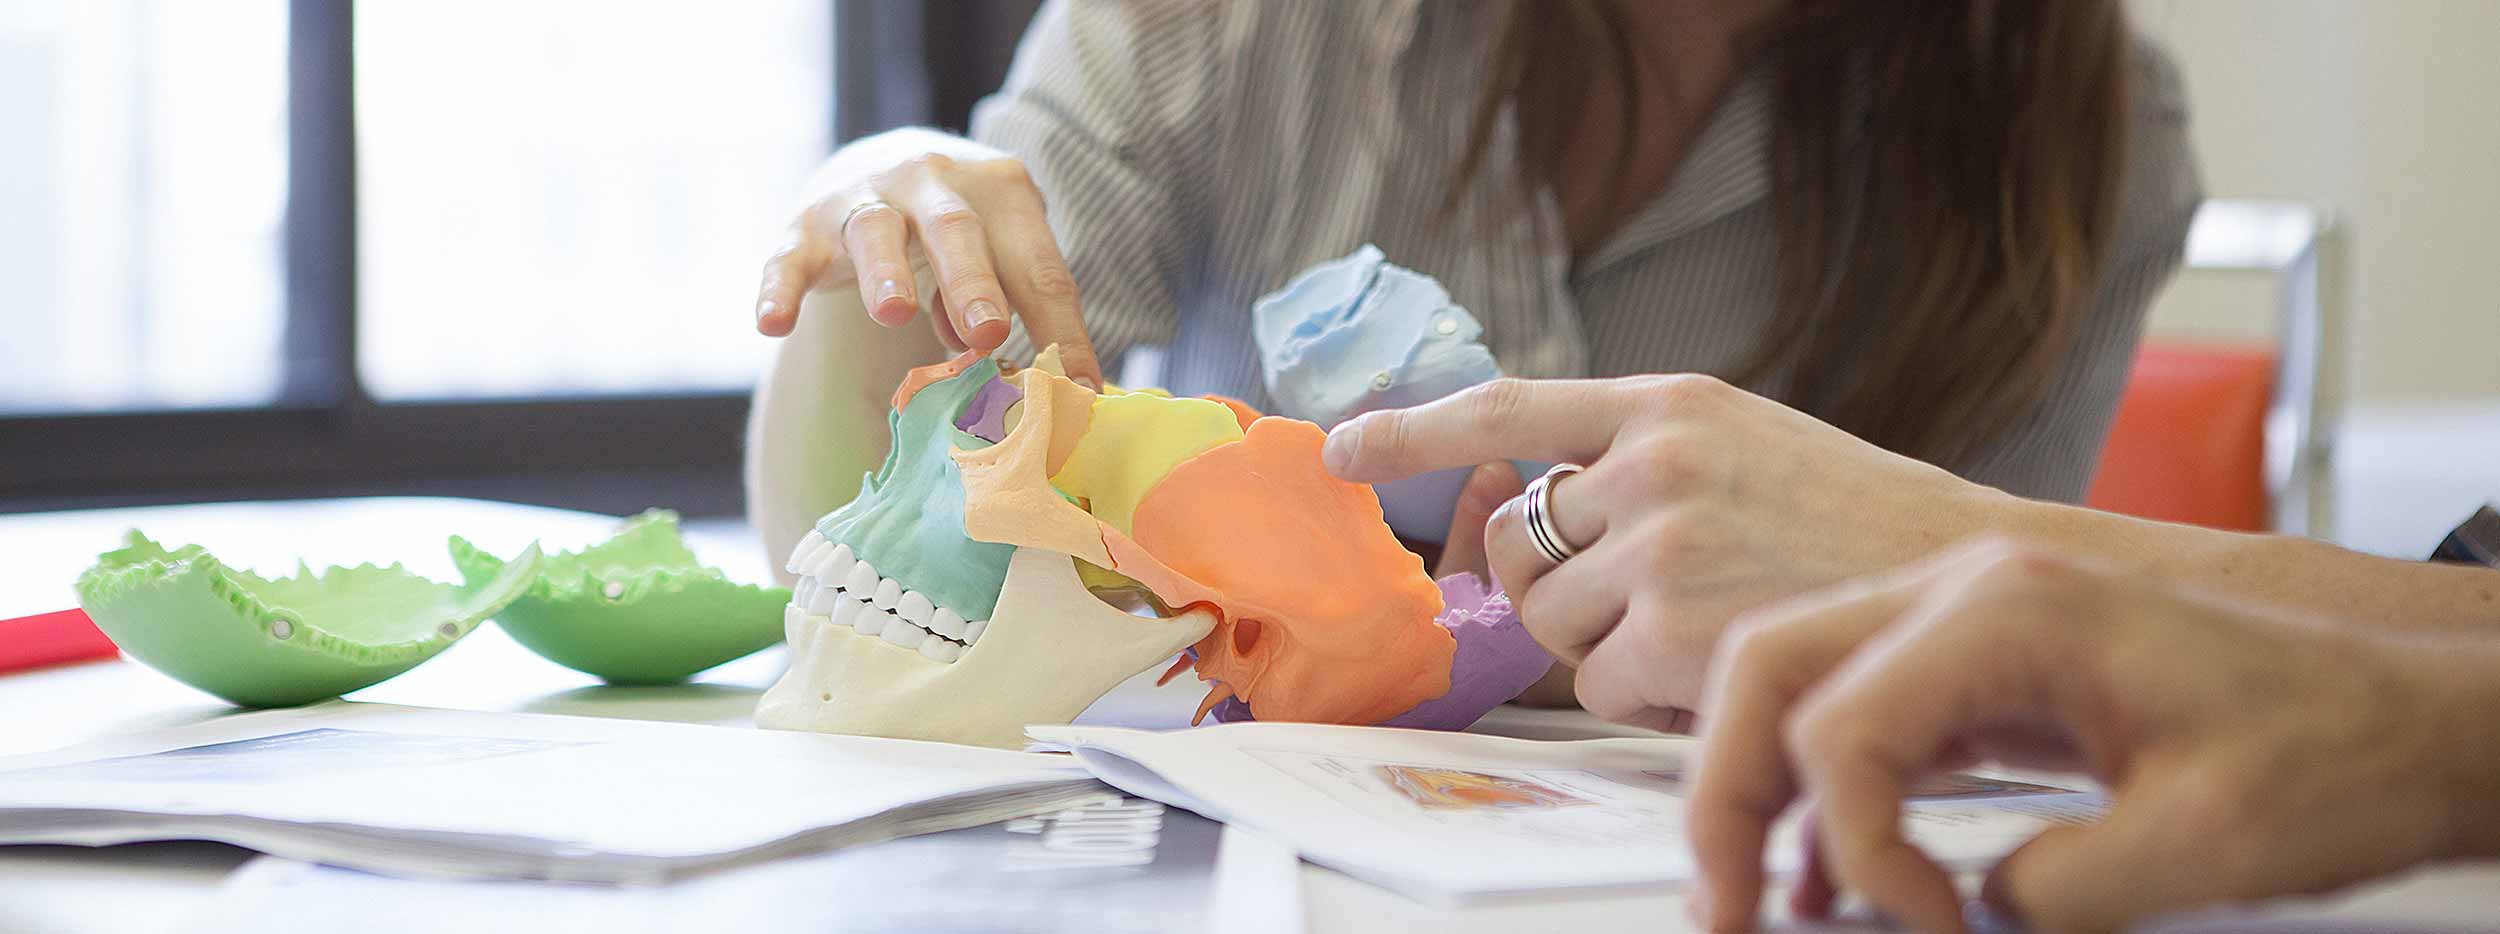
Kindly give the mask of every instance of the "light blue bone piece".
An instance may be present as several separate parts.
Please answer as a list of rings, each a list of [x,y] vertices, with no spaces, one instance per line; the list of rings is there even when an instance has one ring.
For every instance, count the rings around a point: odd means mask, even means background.
[[[1482,326],[1431,277],[1387,263],[1378,247],[1367,244],[1346,258],[1316,265],[1252,305],[1254,337],[1261,351],[1264,384],[1279,413],[1330,428],[1363,412],[1419,405],[1504,375],[1481,341]],[[1444,539],[1469,470],[1460,467],[1376,485],[1387,522],[1403,538],[1439,543]],[[1516,462],[1524,480],[1549,466]]]

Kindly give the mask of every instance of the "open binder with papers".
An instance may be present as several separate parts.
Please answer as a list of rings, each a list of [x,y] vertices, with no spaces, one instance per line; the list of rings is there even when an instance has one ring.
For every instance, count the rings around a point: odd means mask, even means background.
[[[0,843],[106,844],[179,839],[223,841],[289,858],[402,876],[649,883],[760,861],[1002,821],[1068,807],[1104,790],[1064,758],[930,743],[681,724],[518,714],[474,713],[334,702],[305,708],[238,715],[0,761]]]

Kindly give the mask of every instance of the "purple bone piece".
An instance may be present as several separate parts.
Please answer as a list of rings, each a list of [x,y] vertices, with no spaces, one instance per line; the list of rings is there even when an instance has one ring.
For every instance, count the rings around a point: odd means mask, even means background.
[[[1438,580],[1446,608],[1435,622],[1451,631],[1456,641],[1449,692],[1383,722],[1380,726],[1450,731],[1465,729],[1495,707],[1516,697],[1537,681],[1549,668],[1553,659],[1528,635],[1506,595],[1493,589],[1472,573],[1459,573]],[[1230,697],[1209,712],[1218,723],[1254,720],[1246,703]]]
[[[956,428],[994,443],[1002,441],[1005,436],[1004,417],[1008,409],[1022,400],[1020,389],[1000,378],[994,377],[979,389],[954,422]]]

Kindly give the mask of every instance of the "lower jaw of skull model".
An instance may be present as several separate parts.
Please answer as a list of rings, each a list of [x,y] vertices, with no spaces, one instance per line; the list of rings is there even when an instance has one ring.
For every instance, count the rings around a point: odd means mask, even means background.
[[[818,586],[813,603],[793,603],[784,615],[792,668],[765,695],[755,716],[759,726],[1021,749],[1025,724],[1071,721],[1112,685],[1188,647],[1213,626],[1213,616],[1200,610],[1161,621],[1130,616],[1102,603],[1084,587],[1069,556],[1019,547],[1012,555],[995,616],[966,623],[959,638],[910,620],[910,612],[930,604],[909,590],[880,607],[873,584],[868,601],[857,599],[850,585]],[[814,550],[807,567],[828,572],[869,567],[845,548],[812,533],[801,550]],[[891,595],[900,585],[892,578],[875,578],[872,570],[857,572]],[[943,609],[931,608],[929,618],[944,621]]]

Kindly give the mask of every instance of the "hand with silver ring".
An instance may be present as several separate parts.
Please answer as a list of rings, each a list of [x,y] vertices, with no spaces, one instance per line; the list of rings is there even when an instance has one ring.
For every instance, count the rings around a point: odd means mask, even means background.
[[[1481,539],[1492,577],[1512,596],[1530,633],[1573,672],[1572,690],[1582,705],[1607,719],[1671,729],[1699,705],[1708,661],[1723,629],[1741,613],[1839,580],[1899,565],[1994,525],[2020,500],[1884,450],[1814,418],[1706,376],[1674,375],[1567,381],[1498,380],[1416,408],[1371,413],[1335,428],[1324,452],[1331,471],[1350,481],[1380,482],[1449,467],[1517,460],[1586,465],[1557,469],[1493,512]]]
[[[926,304],[937,336],[949,349],[996,349],[1009,335],[1011,314],[1023,323],[1036,348],[1056,343],[1070,376],[1099,386],[1102,377],[1085,330],[1076,286],[1048,223],[1042,194],[1022,162],[1009,154],[960,137],[923,129],[903,129],[864,138],[841,148],[818,170],[784,244],[766,261],[755,312],[756,328],[768,336],[786,336],[794,329],[804,293],[818,287],[855,287],[872,317],[889,327],[907,324]],[[922,297],[914,269],[916,262],[933,268],[936,294]]]

